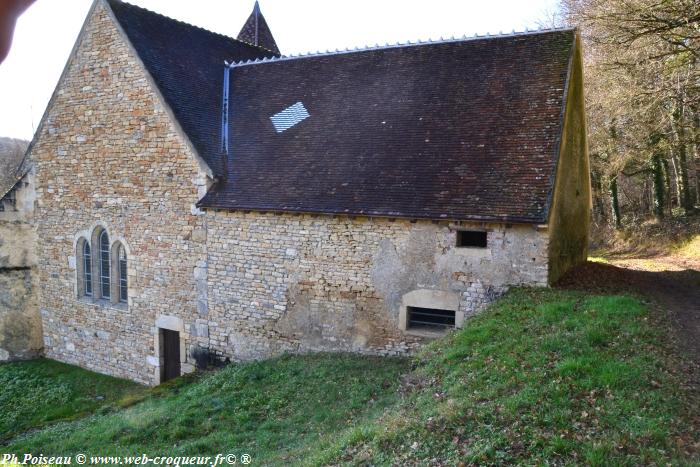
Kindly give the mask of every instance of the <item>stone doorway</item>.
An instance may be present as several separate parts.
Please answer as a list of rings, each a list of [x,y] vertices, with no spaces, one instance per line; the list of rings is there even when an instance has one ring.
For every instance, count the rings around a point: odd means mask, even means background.
[[[167,329],[159,329],[162,345],[162,353],[163,363],[161,367],[161,376],[160,381],[161,383],[180,376],[181,374],[180,338],[179,332]]]

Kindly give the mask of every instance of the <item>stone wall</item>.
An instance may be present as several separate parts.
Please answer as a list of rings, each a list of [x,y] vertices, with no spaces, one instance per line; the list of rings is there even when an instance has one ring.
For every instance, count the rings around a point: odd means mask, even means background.
[[[207,326],[209,344],[236,359],[260,358],[284,351],[348,351],[386,355],[408,353],[424,341],[424,335],[400,330],[400,313],[405,306],[426,306],[405,302],[418,295],[427,296],[436,291],[454,297],[461,317],[470,317],[512,284],[547,285],[547,235],[532,226],[492,224],[456,224],[401,220],[228,212],[207,212],[208,261],[199,265],[200,273],[208,285],[208,314],[200,323]],[[455,248],[457,229],[488,230],[488,248]]]
[[[11,203],[6,199],[0,200],[3,205],[4,209],[0,211],[0,269],[32,268],[37,265],[36,245],[35,210],[36,193],[35,188],[35,172],[32,168],[22,179],[17,182],[13,191],[15,203]]]
[[[31,152],[37,167],[40,305],[44,329],[45,356],[105,373],[153,385],[159,381],[158,321],[167,323],[187,321],[187,328],[180,334],[184,345],[190,345],[189,325],[197,316],[197,296],[194,272],[197,261],[204,260],[203,215],[193,206],[208,187],[206,170],[193,154],[140,62],[102,2],[96,2],[47,110]],[[112,242],[119,240],[128,248],[128,304],[119,304],[79,296],[76,246],[81,236],[89,240],[97,226],[106,229]],[[183,370],[192,370],[187,355],[183,355]]]
[[[35,200],[34,171],[30,170],[14,187],[14,202],[0,200],[4,208],[0,213],[0,361],[33,358],[41,354],[42,347],[42,330],[36,295],[36,229],[34,225],[34,206]]]
[[[34,358],[40,355],[42,350],[42,329],[40,316],[38,310],[36,294],[36,271],[32,268],[19,268],[17,269],[0,269],[0,361],[14,360]]]

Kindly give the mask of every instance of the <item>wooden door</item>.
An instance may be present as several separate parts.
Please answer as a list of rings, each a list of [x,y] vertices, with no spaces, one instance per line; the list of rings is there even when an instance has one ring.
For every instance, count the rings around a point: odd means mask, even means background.
[[[162,335],[164,363],[161,380],[163,382],[180,376],[181,372],[180,359],[180,345],[179,332],[165,329],[161,330]]]

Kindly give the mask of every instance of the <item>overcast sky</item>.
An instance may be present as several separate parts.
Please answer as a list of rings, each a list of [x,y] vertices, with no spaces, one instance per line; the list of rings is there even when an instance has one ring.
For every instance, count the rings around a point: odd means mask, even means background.
[[[399,42],[411,40],[490,33],[535,28],[555,11],[558,0],[260,0],[261,9],[283,54],[297,54],[302,52]],[[18,21],[10,54],[0,66],[0,136],[31,139],[59,78],[91,4],[92,0],[37,0]],[[130,2],[168,16],[214,31],[235,37],[253,8],[254,0],[134,0]]]

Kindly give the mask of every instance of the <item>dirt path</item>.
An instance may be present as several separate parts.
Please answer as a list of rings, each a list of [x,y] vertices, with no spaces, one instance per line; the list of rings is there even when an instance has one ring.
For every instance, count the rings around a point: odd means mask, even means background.
[[[700,260],[671,255],[642,258],[609,258],[610,264],[589,262],[577,268],[562,279],[559,286],[567,288],[579,288],[609,292],[620,292],[629,291],[646,297],[655,305],[655,309],[660,312],[662,317],[667,319],[672,326],[682,352],[686,353],[695,364],[700,364]]]

